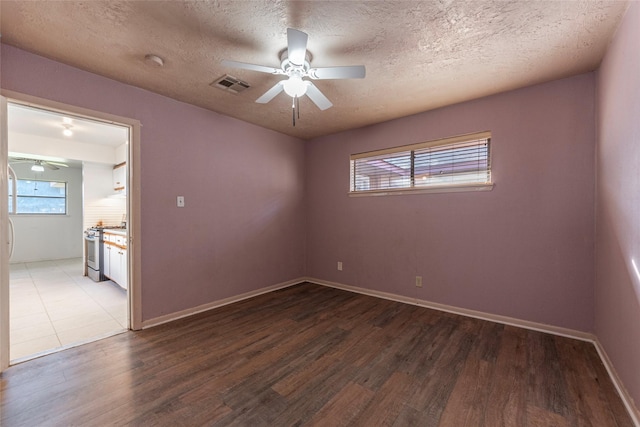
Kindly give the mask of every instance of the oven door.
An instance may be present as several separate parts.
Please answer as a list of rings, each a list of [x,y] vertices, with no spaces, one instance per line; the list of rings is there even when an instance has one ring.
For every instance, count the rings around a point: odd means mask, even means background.
[[[87,275],[94,281],[100,281],[100,251],[99,253],[100,245],[100,240],[98,236],[85,236],[86,256]]]

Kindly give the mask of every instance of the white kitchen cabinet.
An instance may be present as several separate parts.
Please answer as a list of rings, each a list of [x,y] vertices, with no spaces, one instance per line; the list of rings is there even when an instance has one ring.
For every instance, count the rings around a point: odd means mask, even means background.
[[[126,162],[114,166],[113,171],[113,185],[114,191],[118,194],[126,194]]]
[[[105,259],[104,263],[105,267],[105,275],[126,290],[128,286],[128,270],[126,242],[126,236],[107,232],[105,232],[104,237],[106,247],[104,255]]]
[[[120,282],[117,283],[124,289],[128,289],[128,276],[127,253],[127,249],[119,249],[119,258]]]
[[[127,289],[127,260],[126,262],[127,252],[126,250],[116,246],[111,246],[110,257],[110,279],[122,287],[122,288]]]
[[[103,269],[104,275],[110,278],[111,276],[110,263],[112,248],[108,241],[104,241],[103,244],[103,249],[104,253],[103,260]]]
[[[118,255],[119,248],[112,245],[110,253],[110,274],[109,278],[113,281],[119,284],[121,280],[120,264],[119,253]]]

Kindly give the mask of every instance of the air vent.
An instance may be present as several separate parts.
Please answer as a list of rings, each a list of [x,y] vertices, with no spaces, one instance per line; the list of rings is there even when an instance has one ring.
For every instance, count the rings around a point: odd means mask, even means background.
[[[236,94],[250,88],[250,85],[246,82],[229,75],[224,75],[224,76],[211,83],[210,85],[217,88]]]

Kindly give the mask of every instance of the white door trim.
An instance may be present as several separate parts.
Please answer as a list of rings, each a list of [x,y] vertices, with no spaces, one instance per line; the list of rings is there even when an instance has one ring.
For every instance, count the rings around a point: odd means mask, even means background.
[[[1,238],[0,251],[0,373],[9,366],[9,323],[10,315],[9,311],[10,307],[9,300],[9,225],[8,202],[8,142],[7,119],[7,100],[4,96],[0,96],[0,222],[1,226],[0,233]]]
[[[129,267],[128,272],[129,293],[129,324],[131,329],[138,330],[142,328],[141,292],[141,233],[140,208],[141,204],[140,165],[140,130],[142,125],[139,120],[115,115],[7,90],[1,89],[1,95],[11,102],[81,116],[130,127],[130,141],[128,149],[127,200],[127,215],[129,239]],[[8,297],[9,293],[8,258],[7,245],[2,244],[1,258],[0,303],[0,371],[8,366],[9,360],[9,310]],[[2,222],[2,242],[6,241],[8,222],[7,168],[8,142],[5,137],[1,142],[0,153],[0,168],[2,188],[0,207]],[[2,120],[6,123],[6,105],[2,115]],[[1,127],[2,131],[7,128]]]

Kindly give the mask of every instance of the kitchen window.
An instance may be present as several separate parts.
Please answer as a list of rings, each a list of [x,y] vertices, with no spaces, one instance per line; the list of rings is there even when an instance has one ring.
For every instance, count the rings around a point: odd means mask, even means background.
[[[23,214],[65,215],[66,211],[67,183],[56,181],[30,180],[18,179],[16,183],[17,185],[17,193],[16,195],[17,205],[16,214]],[[9,212],[13,208],[11,194],[9,194]]]
[[[350,195],[374,195],[397,194],[407,192],[442,192],[465,191],[483,191],[492,190],[490,152],[491,132],[483,132],[387,149],[350,155]]]

